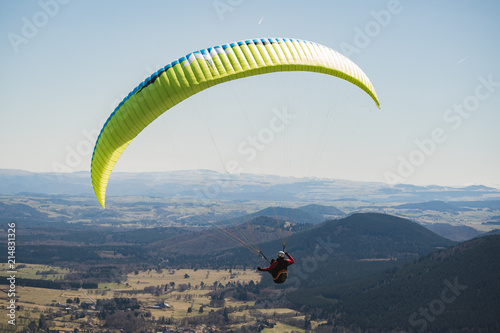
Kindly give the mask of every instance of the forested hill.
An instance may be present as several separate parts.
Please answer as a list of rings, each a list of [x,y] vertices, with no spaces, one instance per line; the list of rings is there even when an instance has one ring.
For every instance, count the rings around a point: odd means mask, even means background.
[[[308,307],[310,313],[330,318],[337,325],[365,330],[376,327],[378,331],[418,331],[447,332],[453,330],[462,330],[472,327],[481,332],[500,332],[500,286],[498,282],[500,277],[500,234],[474,239],[443,250],[432,253],[404,267],[394,268],[367,278],[340,284],[325,284],[320,288],[302,289],[289,294],[289,299],[298,307]]]
[[[394,216],[376,213],[358,213],[339,220],[329,220],[304,231],[292,235],[288,240],[286,250],[296,259],[296,264],[290,267],[290,286],[302,288],[329,283],[339,283],[367,276],[391,267],[402,265],[421,256],[455,244],[456,243],[437,235],[420,225],[411,221]],[[260,244],[261,250],[270,257],[275,256],[277,251],[281,249],[281,241],[277,240]],[[251,264],[251,260],[256,260],[246,255],[245,249],[235,249],[227,256],[227,260],[234,256],[242,263]]]
[[[390,215],[377,213],[357,213],[342,219],[325,221],[315,227],[298,234],[292,235],[288,241],[288,249],[300,257],[304,257],[313,254],[318,245],[325,242],[336,243],[335,250],[331,256],[353,260],[380,259],[400,259],[416,257],[429,253],[439,248],[451,246],[454,242],[437,235],[424,227],[409,220]],[[271,250],[273,244],[264,244],[262,249]]]
[[[287,249],[299,263],[309,258],[316,256],[324,257],[322,264],[325,268],[316,272],[308,279],[308,283],[317,283],[334,270],[342,271],[342,277],[351,279],[351,273],[362,276],[387,267],[402,263],[445,247],[452,246],[454,242],[437,235],[419,224],[394,216],[376,213],[361,213],[337,220],[329,220],[309,228],[304,225],[295,225],[290,236],[282,224],[278,231],[276,219],[264,216],[257,217],[242,225],[230,229],[242,239],[248,239],[255,246],[261,249],[270,259],[275,256],[277,251],[282,249],[282,240],[286,241]],[[165,256],[175,253],[182,256],[186,262],[195,264],[199,262],[209,263],[213,262],[224,263],[228,265],[245,265],[249,266],[266,263],[259,261],[258,257],[246,248],[237,246],[224,232],[225,226],[221,229],[215,228],[211,231],[204,231],[198,234],[190,233],[151,244],[148,248]],[[291,274],[297,268],[291,266]]]

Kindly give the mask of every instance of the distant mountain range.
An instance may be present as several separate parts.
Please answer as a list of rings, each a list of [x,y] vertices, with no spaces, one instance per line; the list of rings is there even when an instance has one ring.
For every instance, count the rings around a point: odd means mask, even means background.
[[[61,222],[76,222],[119,225],[138,222],[144,225],[170,225],[209,226],[215,222],[233,219],[232,223],[244,223],[260,215],[305,224],[317,224],[329,219],[338,219],[356,212],[380,212],[404,217],[420,223],[441,236],[454,241],[463,241],[479,235],[482,230],[487,231],[500,227],[500,189],[479,185],[456,188],[433,185],[425,187],[405,184],[391,186],[381,183],[359,182],[328,179],[297,178],[247,174],[235,175],[223,174],[207,170],[198,170],[157,173],[113,173],[108,188],[108,204],[106,210],[101,209],[93,193],[88,172],[80,172],[64,174],[50,173],[35,173],[17,170],[0,170],[0,204],[0,221],[18,220],[26,223]],[[195,207],[209,207],[203,211]],[[218,208],[213,205],[219,201]],[[256,202],[260,204],[247,205]]]
[[[193,198],[201,200],[209,199],[232,200],[261,200],[317,202],[323,200],[368,200],[374,202],[417,202],[439,200],[443,201],[500,199],[500,189],[479,185],[458,188],[433,185],[429,186],[420,186],[401,184],[392,186],[382,183],[364,182],[330,179],[282,177],[272,175],[236,174],[225,174],[207,170],[190,170],[186,171],[139,173],[112,173],[108,188],[108,197],[136,195],[166,197]],[[0,169],[0,195],[9,195],[23,193],[30,193],[62,195],[94,196],[89,172],[61,173],[36,173],[19,170]]]
[[[430,230],[437,234],[454,241],[462,241],[469,240],[478,236],[482,234],[481,232],[471,227],[465,226],[453,226],[449,224],[443,223],[436,223],[425,226]]]
[[[285,220],[292,221],[295,223],[302,223],[317,224],[323,222],[328,219],[333,217],[335,218],[344,217],[346,214],[335,207],[311,204],[297,208],[269,207],[254,213],[248,215],[242,218],[248,220],[257,216],[267,216]]]
[[[430,210],[442,212],[448,212],[453,213],[465,211],[470,211],[473,209],[469,208],[461,207],[460,205],[452,204],[441,201],[429,201],[431,202],[415,203],[411,203],[393,206],[393,208],[400,209],[411,209],[426,210]]]

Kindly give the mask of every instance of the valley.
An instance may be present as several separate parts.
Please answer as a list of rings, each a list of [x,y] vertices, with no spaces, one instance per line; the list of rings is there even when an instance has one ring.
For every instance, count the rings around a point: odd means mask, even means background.
[[[16,327],[4,325],[1,330],[108,332],[181,332],[188,329],[197,332],[316,332],[376,330],[387,332],[402,330],[441,330],[452,327],[457,331],[496,331],[499,327],[497,278],[499,270],[497,223],[500,212],[500,197],[495,189],[483,187],[456,189],[403,187],[383,190],[375,184],[351,184],[343,189],[344,198],[313,200],[319,193],[328,194],[324,181],[295,184],[291,179],[288,185],[290,200],[266,200],[241,194],[248,180],[230,188],[234,195],[231,200],[221,192],[211,197],[190,196],[187,183],[182,195],[171,197],[164,195],[111,196],[107,201],[107,208],[103,210],[90,194],[4,193],[0,195],[0,224],[5,242],[9,223],[16,223],[15,248],[16,263],[15,298],[9,297],[7,252],[2,253],[0,307],[16,313]],[[256,267],[269,265],[260,253],[271,259],[284,245],[297,262],[289,268],[289,279],[282,285],[274,284],[267,273],[258,273]],[[457,292],[453,302],[444,303],[438,296],[451,285]],[[252,178],[254,194],[268,187],[262,178]],[[464,313],[482,317],[483,321],[468,319]],[[432,321],[422,314],[433,310]],[[16,304],[15,310],[8,309],[13,298]],[[354,191],[358,197],[346,197]],[[443,302],[443,308],[431,308]]]

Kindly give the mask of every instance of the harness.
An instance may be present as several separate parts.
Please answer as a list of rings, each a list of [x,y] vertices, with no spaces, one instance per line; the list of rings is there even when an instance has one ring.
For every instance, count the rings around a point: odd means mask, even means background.
[[[284,283],[287,278],[287,268],[283,269],[278,272],[276,277],[273,277],[273,281],[276,283]]]
[[[274,283],[282,283],[286,280],[288,275],[287,272],[288,263],[283,259],[278,261],[278,266],[274,268],[272,272],[271,272],[273,279]]]

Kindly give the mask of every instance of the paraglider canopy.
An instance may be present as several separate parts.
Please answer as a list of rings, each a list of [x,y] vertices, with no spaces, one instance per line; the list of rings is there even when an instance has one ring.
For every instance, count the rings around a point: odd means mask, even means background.
[[[130,142],[145,128],[163,113],[182,101],[201,91],[221,83],[250,76],[283,71],[304,71],[321,73],[341,78],[359,87],[369,95],[378,107],[380,107],[377,95],[369,79],[363,71],[349,59],[334,50],[314,42],[283,38],[262,38],[235,42],[193,52],[172,62],[156,72],[135,88],[116,108],[104,125],[98,137],[92,157],[91,168],[91,178],[96,197],[104,208],[107,184],[111,173],[118,159]]]

